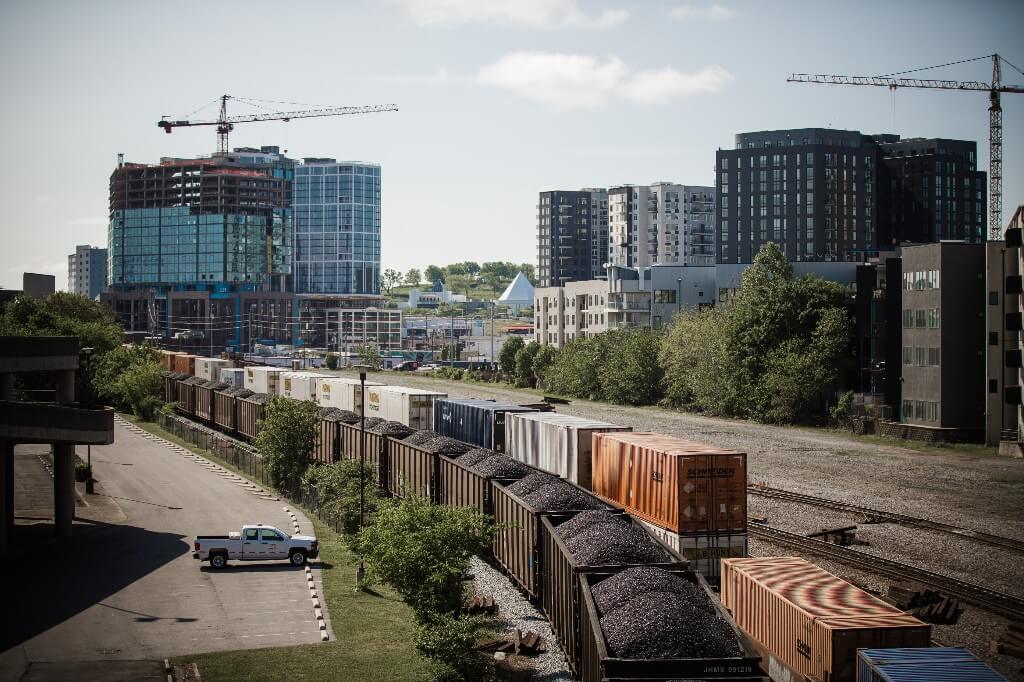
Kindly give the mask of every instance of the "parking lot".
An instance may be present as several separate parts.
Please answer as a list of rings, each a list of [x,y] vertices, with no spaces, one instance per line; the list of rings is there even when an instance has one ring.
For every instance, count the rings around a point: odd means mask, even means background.
[[[321,642],[323,636],[318,620],[322,584],[317,562],[310,562],[310,572],[285,562],[233,562],[220,571],[192,558],[192,542],[195,534],[223,534],[240,529],[243,524],[264,523],[294,534],[296,522],[302,534],[313,534],[312,524],[301,513],[214,464],[167,445],[119,421],[114,445],[92,448],[92,460],[100,497],[84,496],[85,506],[79,506],[74,539],[64,543],[54,542],[40,526],[19,528],[20,552],[37,554],[38,559],[10,565],[16,585],[8,613],[19,613],[13,628],[5,628],[0,659],[0,679],[16,678],[57,662],[75,661],[160,659],[187,653]],[[99,518],[89,519],[93,510],[106,510]],[[108,513],[112,504],[124,515]],[[325,633],[333,638],[328,620]]]

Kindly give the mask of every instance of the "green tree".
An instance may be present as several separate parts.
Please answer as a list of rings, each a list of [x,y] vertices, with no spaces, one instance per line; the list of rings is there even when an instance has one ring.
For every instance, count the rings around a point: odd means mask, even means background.
[[[535,272],[535,268],[533,264],[527,263],[523,263],[518,266],[518,270],[521,271],[532,284],[536,285],[537,282]]]
[[[446,282],[446,286],[453,292],[458,293],[462,293],[468,297],[473,281],[471,277],[465,274],[458,274],[449,272]]]
[[[277,396],[266,404],[266,415],[259,425],[259,432],[254,442],[255,447],[264,456],[264,464],[269,474],[272,485],[282,491],[291,492],[299,484],[309,463],[308,457],[315,444],[320,421],[319,408],[313,400],[299,401]]]
[[[521,386],[532,387],[535,385],[534,367],[534,359],[540,349],[540,344],[532,340],[516,352],[515,357],[515,373],[516,383]]]
[[[471,261],[466,261],[461,264],[466,274],[475,279],[481,270],[481,266],[477,262]]]
[[[332,353],[330,352],[326,354],[325,361],[325,365],[327,369],[334,370],[338,369],[339,363],[339,357],[338,353]]]
[[[492,659],[477,648],[480,641],[492,631],[491,620],[480,616],[469,616],[457,617],[444,614],[434,617],[429,623],[420,626],[415,645],[420,654],[435,662],[435,682],[474,682],[492,678],[494,666]]]
[[[419,623],[428,623],[438,614],[456,614],[464,603],[463,580],[469,557],[487,549],[495,531],[488,517],[481,516],[472,509],[433,505],[425,499],[412,494],[397,501],[382,500],[372,523],[359,533],[358,547],[366,559],[371,576],[391,586],[412,608]]]
[[[577,337],[569,342],[558,354],[557,359],[548,370],[546,377],[546,384],[549,390],[563,395],[591,400],[601,400],[603,396],[599,373],[605,353],[603,345],[597,337]]]
[[[599,377],[601,388],[601,399],[622,404],[644,405],[653,404],[660,400],[663,371],[658,361],[659,337],[657,333],[645,328],[633,328],[606,332],[597,336],[594,340],[601,345],[602,368]]]
[[[383,363],[379,350],[376,344],[368,343],[359,345],[356,349],[356,354],[360,363],[369,367],[373,371],[381,370]]]
[[[541,387],[546,386],[545,378],[557,359],[558,352],[552,345],[541,345],[533,359],[533,370],[535,386]]]
[[[131,410],[135,416],[148,421],[152,420],[156,412],[162,405],[161,393],[163,381],[160,364],[157,360],[132,363],[116,380],[116,389],[122,400]]]
[[[436,281],[445,282],[445,271],[441,268],[435,265],[428,265],[423,273],[426,280],[432,287]]]
[[[420,270],[413,268],[407,271],[404,276],[404,281],[406,285],[413,287],[418,286],[422,280],[422,276]]]
[[[462,263],[453,263],[444,268],[447,277],[467,275],[468,273],[465,267]]]
[[[511,336],[504,343],[498,355],[498,364],[501,371],[506,375],[510,377],[515,376],[516,366],[516,355],[525,345],[524,341],[519,335]]]
[[[399,271],[392,269],[386,269],[381,276],[381,288],[385,295],[390,295],[394,287],[402,281],[402,275]]]
[[[338,521],[344,533],[352,537],[359,531],[360,509],[360,464],[358,460],[342,460],[334,464],[311,466],[303,475],[303,482],[316,487],[320,507],[324,514]],[[374,480],[373,466],[367,464],[363,469],[363,488],[365,517],[369,518],[374,512],[382,496],[379,487]]]
[[[678,314],[662,339],[659,357],[664,373],[665,401],[671,405],[701,410],[716,414],[736,414],[740,396],[735,393],[736,370],[727,351],[727,337],[725,333],[725,314],[722,308],[716,307]]]
[[[138,364],[153,363],[159,365],[159,355],[156,349],[148,344],[134,344],[127,346],[118,346],[101,355],[92,362],[93,370],[91,379],[94,392],[97,396],[111,405],[120,409],[130,409],[129,405],[124,400],[118,384],[118,379],[131,367]]]

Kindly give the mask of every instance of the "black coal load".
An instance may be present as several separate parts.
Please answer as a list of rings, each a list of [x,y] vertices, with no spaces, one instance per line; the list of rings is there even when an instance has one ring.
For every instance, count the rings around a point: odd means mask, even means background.
[[[413,445],[419,446],[432,439],[440,435],[431,430],[424,429],[415,432],[404,439],[404,442]]]
[[[595,523],[562,540],[577,565],[588,566],[662,563],[671,561],[670,556],[644,531],[636,526],[616,522]]]
[[[582,512],[575,515],[557,526],[557,531],[560,537],[567,538],[593,525],[600,523],[619,523],[625,525],[629,523],[626,517],[621,514],[613,514],[606,510],[595,510]]]
[[[535,509],[541,511],[582,510],[597,509],[603,506],[596,498],[559,479],[558,478],[522,497],[523,502]]]
[[[396,421],[385,421],[373,427],[372,432],[380,435],[391,436],[402,439],[412,434],[414,430],[410,428],[406,425]]]
[[[375,417],[366,417],[364,422],[362,419],[355,424],[361,428],[365,428],[366,432],[371,432],[372,429],[385,421],[383,419]]]
[[[484,460],[497,454],[495,451],[485,448],[474,448],[454,459],[460,464],[467,467],[471,467]]]
[[[358,424],[360,420],[359,415],[352,411],[334,408],[335,413],[338,421],[348,424]]]
[[[471,467],[473,471],[485,476],[490,476],[502,478],[521,478],[531,473],[532,469],[526,465],[503,454],[496,454],[479,462]]]
[[[445,436],[435,435],[435,437],[418,446],[422,449],[432,454],[463,454],[469,450],[470,446],[460,441]]]
[[[708,595],[699,585],[666,570],[651,566],[638,566],[627,569],[608,578],[593,586],[592,591],[595,603],[600,613],[609,614],[636,596],[649,592],[668,592],[685,597],[695,607],[712,614],[717,613]]]
[[[508,492],[521,498],[558,479],[552,475],[536,472],[526,476],[518,481],[509,485],[506,489]]]
[[[670,592],[653,591],[635,596],[613,611],[603,616],[600,621],[610,653],[615,657],[633,659],[700,658],[721,658],[742,656],[742,652],[729,625],[716,615],[694,605],[687,596]]]
[[[269,395],[264,393],[253,393],[246,398],[247,401],[258,404],[265,404],[269,402],[273,398]]]

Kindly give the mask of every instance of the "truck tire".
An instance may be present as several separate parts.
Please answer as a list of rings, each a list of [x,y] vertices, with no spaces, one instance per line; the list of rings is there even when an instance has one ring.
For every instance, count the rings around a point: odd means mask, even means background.
[[[228,558],[226,554],[221,552],[210,554],[209,561],[211,568],[216,569],[224,569],[227,565]]]
[[[292,565],[297,566],[301,566],[305,564],[307,559],[305,551],[298,549],[292,551],[289,555],[289,560]]]

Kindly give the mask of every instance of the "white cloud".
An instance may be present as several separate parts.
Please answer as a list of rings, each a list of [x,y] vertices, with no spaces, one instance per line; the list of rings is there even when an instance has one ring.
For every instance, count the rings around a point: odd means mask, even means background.
[[[679,21],[685,21],[691,19],[707,19],[715,21],[723,21],[731,19],[736,16],[736,12],[730,8],[717,4],[713,4],[707,8],[698,7],[691,5],[687,5],[676,7],[670,10],[670,17]]]
[[[554,53],[520,52],[510,54],[480,69],[478,78],[481,83],[505,89],[520,95],[552,106],[557,109],[598,108],[619,97],[634,102],[648,104],[664,102],[676,97],[702,93],[718,92],[733,76],[719,66],[709,66],[692,73],[685,73],[669,67],[653,70],[631,72],[621,60],[613,56],[603,63],[592,56]]]
[[[476,23],[535,28],[568,28],[605,29],[621,24],[629,17],[629,11],[608,9],[595,13],[590,13],[580,8],[578,0],[397,0],[413,21],[420,25],[457,26]]]

